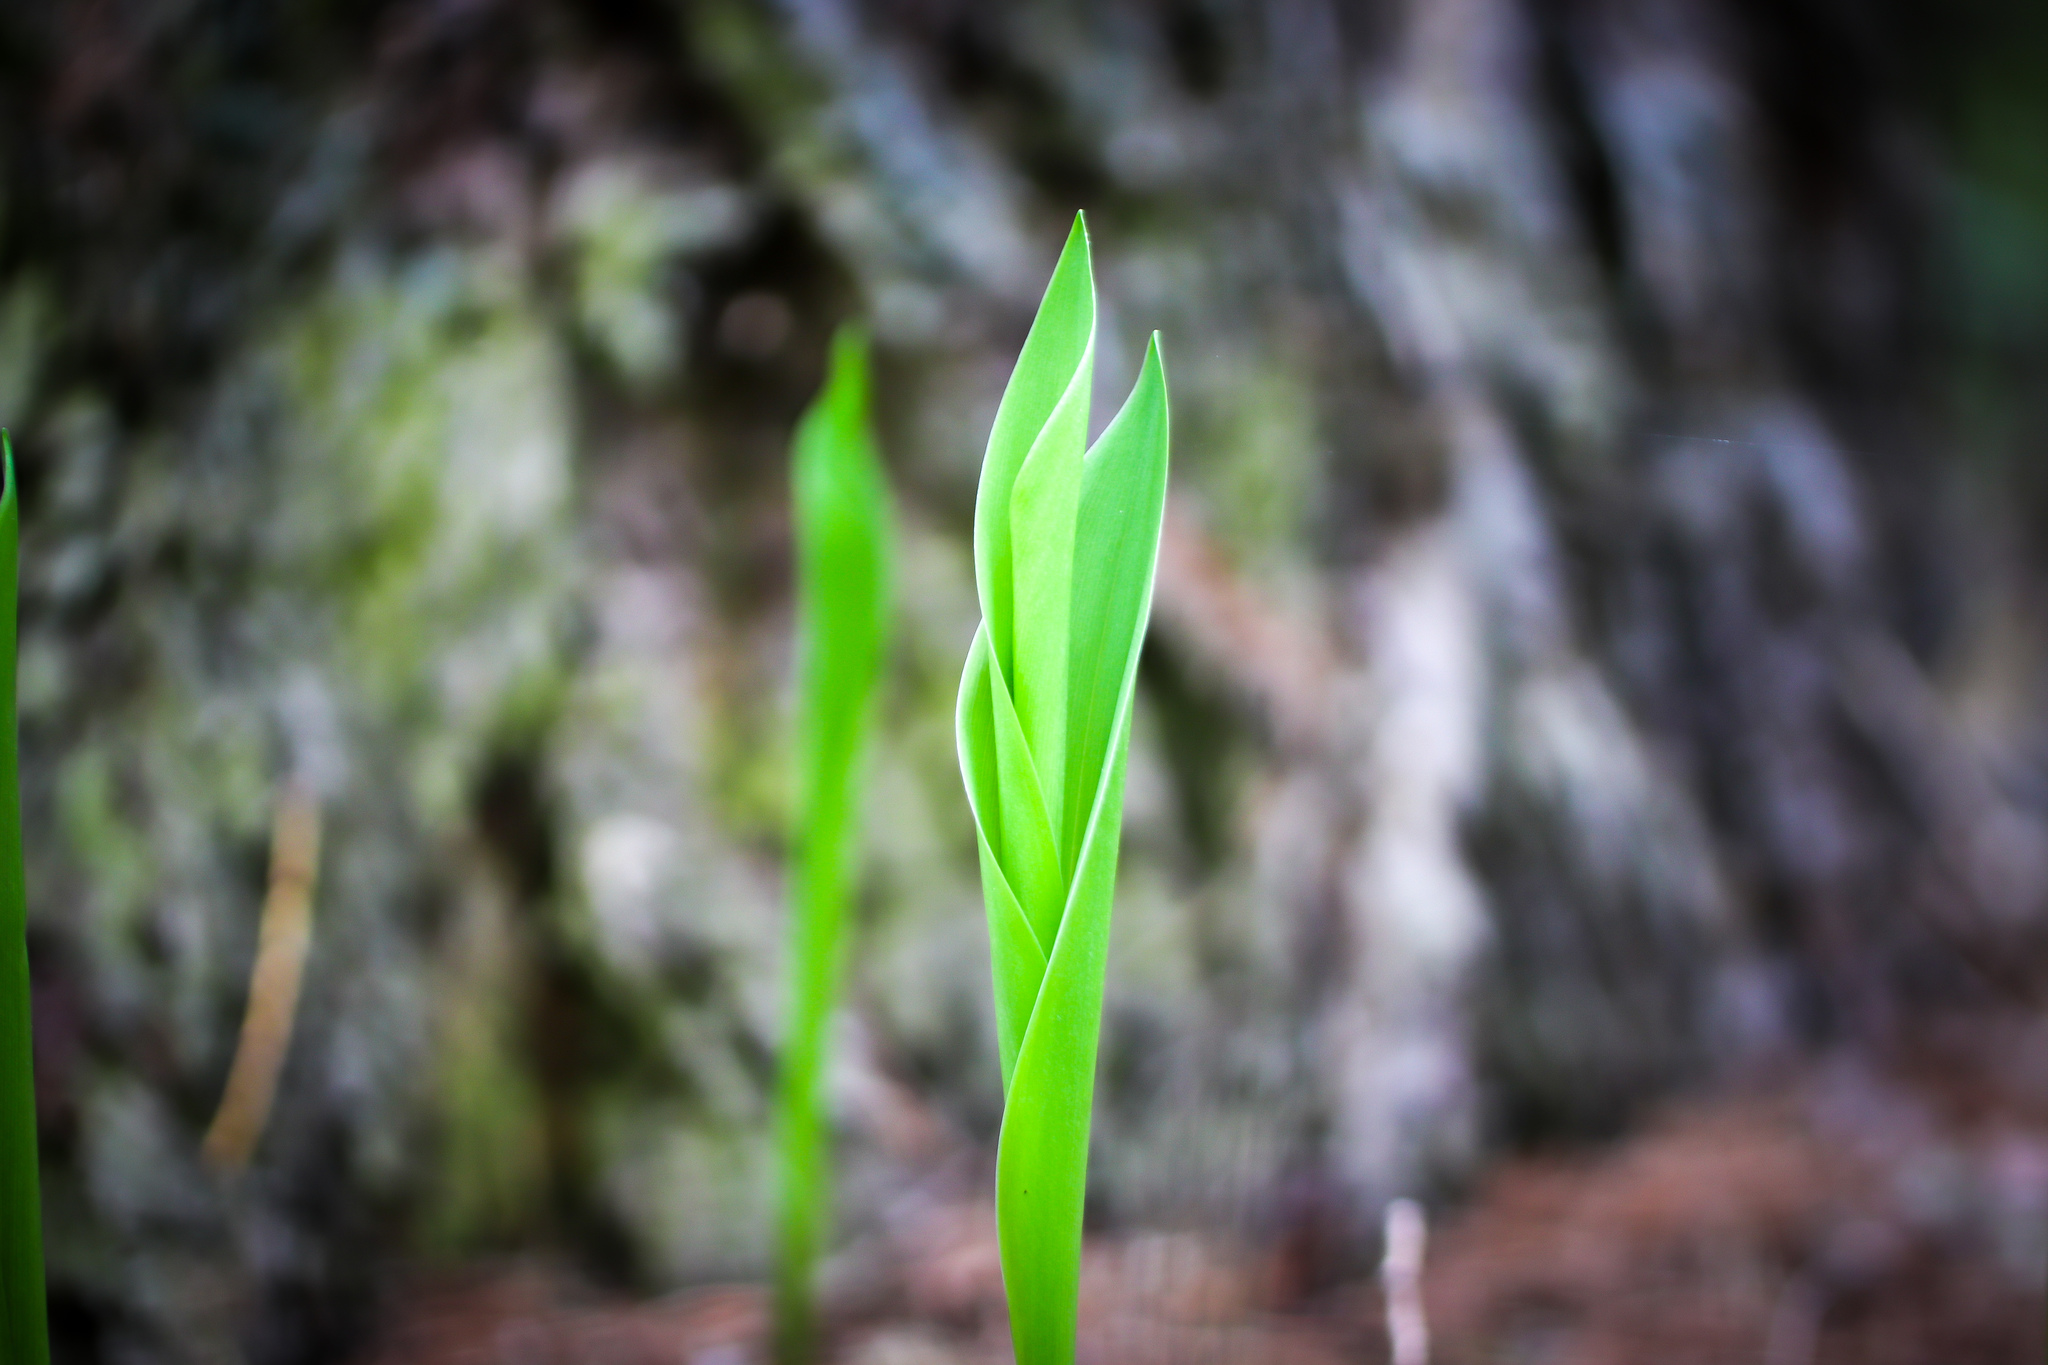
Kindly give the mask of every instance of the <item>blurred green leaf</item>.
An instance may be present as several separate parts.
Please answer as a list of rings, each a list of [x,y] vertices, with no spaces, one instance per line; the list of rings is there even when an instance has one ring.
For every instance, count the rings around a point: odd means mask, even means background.
[[[823,1085],[828,1026],[843,972],[849,883],[856,824],[859,764],[887,638],[890,565],[890,516],[886,488],[870,429],[866,345],[860,334],[845,329],[835,340],[826,388],[797,428],[792,477],[798,560],[798,794],[784,1049],[778,1101],[780,1164],[776,1353],[786,1365],[813,1357],[812,1278],[828,1225],[829,1199]]]

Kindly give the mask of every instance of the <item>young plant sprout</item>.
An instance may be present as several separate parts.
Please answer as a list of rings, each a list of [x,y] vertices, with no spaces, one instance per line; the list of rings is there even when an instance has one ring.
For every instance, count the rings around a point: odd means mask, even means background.
[[[0,1358],[12,1365],[47,1365],[48,1351],[41,1241],[36,1111],[32,1061],[30,981],[25,938],[26,912],[18,782],[15,696],[18,524],[18,495],[10,444],[0,431],[0,456],[4,456],[5,487],[0,496]]]
[[[974,524],[975,567],[983,620],[970,649],[957,709],[957,745],[976,830],[992,950],[996,1023],[1006,1099],[996,1168],[999,1245],[1017,1365],[1069,1365],[1074,1356],[1088,1140],[1135,675],[1150,608],[1169,462],[1167,388],[1155,333],[1129,399],[1092,448],[1086,448],[1096,315],[1088,236],[1078,216],[997,412],[980,478]]]
[[[825,390],[804,415],[794,441],[792,479],[798,567],[797,801],[784,1047],[777,1104],[779,1155],[778,1267],[775,1306],[776,1360],[782,1365],[802,1365],[814,1352],[813,1271],[830,1222],[823,1087],[828,1025],[842,975],[860,760],[886,641],[890,566],[888,497],[868,420],[867,345],[857,333],[844,329],[834,340]]]

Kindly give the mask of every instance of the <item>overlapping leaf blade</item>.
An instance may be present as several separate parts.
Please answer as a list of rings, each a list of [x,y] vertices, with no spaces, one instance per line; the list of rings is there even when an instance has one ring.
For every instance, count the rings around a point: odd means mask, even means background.
[[[1076,563],[1087,565],[1087,581],[1076,584],[1072,606],[1066,786],[1070,793],[1089,792],[1089,803],[1070,805],[1063,849],[1068,849],[1070,871],[1097,799],[1090,786],[1100,781],[1112,749],[1121,749],[1118,737],[1150,608],[1164,507],[1169,437],[1166,378],[1157,336],[1153,336],[1132,394],[1087,457],[1077,518]]]
[[[996,1021],[1002,1077],[1006,1095],[1046,965],[1046,953],[1006,875],[997,852],[999,834],[992,690],[996,676],[985,626],[978,630],[971,647],[960,693],[956,724],[962,766],[974,822],[990,933]]]

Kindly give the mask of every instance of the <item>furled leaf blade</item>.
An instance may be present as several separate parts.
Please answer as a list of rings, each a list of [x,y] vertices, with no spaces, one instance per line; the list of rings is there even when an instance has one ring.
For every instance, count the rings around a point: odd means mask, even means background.
[[[1000,855],[1002,866],[1040,945],[1050,945],[1057,934],[1067,889],[1035,759],[1000,673],[989,670],[1001,817]]]
[[[1007,1095],[1017,1055],[1039,992],[1047,956],[998,861],[985,812],[993,807],[995,763],[991,716],[994,675],[984,630],[977,630],[964,673],[956,720],[957,737],[974,823],[990,936],[996,1022],[1003,1083]]]

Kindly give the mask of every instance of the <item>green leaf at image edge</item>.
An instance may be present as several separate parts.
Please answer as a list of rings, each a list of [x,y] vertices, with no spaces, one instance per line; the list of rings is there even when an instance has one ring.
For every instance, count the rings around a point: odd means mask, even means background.
[[[19,803],[15,698],[18,532],[18,494],[10,441],[0,431],[0,454],[4,454],[5,490],[0,496],[0,673],[0,1339],[7,1365],[47,1365],[48,1351],[41,1236],[36,1113],[32,1053],[30,980],[26,944],[26,910]]]

